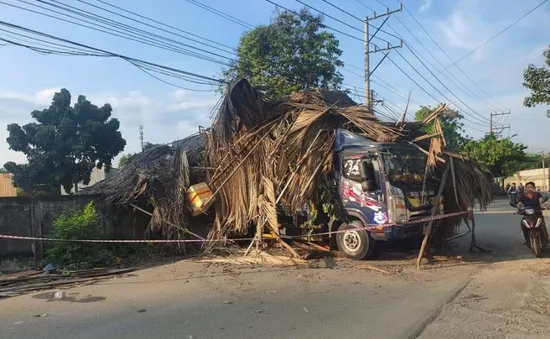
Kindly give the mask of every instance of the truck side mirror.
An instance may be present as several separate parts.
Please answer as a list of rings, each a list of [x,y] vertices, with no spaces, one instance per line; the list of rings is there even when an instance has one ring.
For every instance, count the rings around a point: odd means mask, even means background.
[[[543,202],[547,202],[549,199],[549,197],[547,196],[543,198]]]

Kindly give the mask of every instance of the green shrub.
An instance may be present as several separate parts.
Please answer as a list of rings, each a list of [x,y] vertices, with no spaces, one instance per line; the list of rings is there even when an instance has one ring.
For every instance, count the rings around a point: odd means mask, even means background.
[[[111,244],[92,243],[70,242],[54,242],[49,249],[46,250],[46,258],[48,262],[52,262],[58,266],[71,266],[77,268],[87,268],[99,265],[110,264],[115,259]],[[58,239],[102,239],[99,216],[92,201],[82,209],[62,212],[54,221],[51,236]]]

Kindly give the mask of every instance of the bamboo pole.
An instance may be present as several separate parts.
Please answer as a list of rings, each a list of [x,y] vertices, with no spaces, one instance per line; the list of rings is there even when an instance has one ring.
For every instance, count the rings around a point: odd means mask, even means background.
[[[164,222],[176,228],[193,236],[201,240],[205,240],[206,239],[192,232],[188,229],[177,225],[164,219],[162,219]],[[130,206],[152,217],[153,217],[153,214],[131,203]]]
[[[450,170],[450,166],[451,165],[447,164],[441,180],[439,188],[438,193],[435,199],[435,203],[431,211],[432,218],[436,213],[440,207],[440,201],[445,185],[448,174]],[[421,261],[425,254],[429,241],[432,231],[433,223],[432,219],[428,224],[426,231],[419,254],[417,259],[416,264],[417,269],[420,269]]]
[[[476,249],[482,252],[491,252],[477,245],[476,240],[475,231],[475,227],[476,227],[474,215],[473,210],[472,210],[470,215],[472,224],[471,229],[471,240],[469,252],[473,252]]]

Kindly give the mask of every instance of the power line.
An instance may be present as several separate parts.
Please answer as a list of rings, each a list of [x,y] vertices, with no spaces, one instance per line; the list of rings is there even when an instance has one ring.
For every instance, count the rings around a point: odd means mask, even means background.
[[[308,8],[317,12],[324,16],[325,16],[346,26],[363,34],[363,30],[359,29],[358,28],[347,23],[329,14],[325,13],[325,12],[315,8],[300,0],[294,0],[297,2]],[[327,1],[325,1],[325,2],[330,4],[333,8],[334,7],[343,12],[348,14],[350,14],[345,11]],[[390,42],[386,40],[379,37],[374,36],[370,35],[369,37],[375,38],[388,43]],[[380,29],[378,30],[381,32],[385,33],[393,37],[397,37],[396,36],[390,33]],[[361,22],[365,22],[363,20],[359,19]],[[373,27],[370,23],[369,26]],[[378,29],[379,28],[374,27],[374,28]]]
[[[142,24],[180,37],[213,48],[221,48],[214,45],[221,46],[228,49],[226,51],[229,53],[235,53],[235,48],[231,46],[212,40],[208,39],[196,34],[189,32],[168,24],[163,23],[157,20],[151,18],[109,3],[102,0],[96,0],[96,1],[121,11],[149,21],[154,23],[171,29],[194,37],[215,44],[213,45],[209,44],[187,37],[183,35],[166,30],[153,25],[148,24],[144,22],[104,8],[100,6],[94,5],[82,0],[76,0],[89,5],[104,11],[108,12],[135,22],[137,22]]]
[[[21,0],[16,0],[18,1],[50,12],[77,20],[77,22],[33,10],[32,9],[10,4],[0,1],[1,4],[16,8],[62,21],[93,30],[151,46],[194,57],[204,60],[224,65],[230,65],[224,62],[199,53],[164,42],[160,42],[155,38],[149,38],[134,34],[133,30],[141,31],[149,35],[156,35],[136,28],[96,15],[92,13],[92,19],[105,23],[113,27],[102,26],[96,23],[81,19],[74,16]],[[73,10],[52,4],[43,2],[48,5],[61,8],[66,11],[71,12],[84,17],[91,17],[85,13],[79,13]],[[195,49],[198,49],[194,46],[185,44],[176,41],[176,43]],[[216,53],[205,51],[208,53],[216,55]],[[90,24],[91,26],[80,23],[82,22]],[[122,28],[122,31],[117,29],[112,27]],[[224,58],[226,57],[219,55]]]
[[[426,65],[418,56],[409,46],[410,45],[406,44],[405,45],[413,55],[428,71],[441,85],[447,91],[465,106],[472,112],[476,115],[481,116],[479,113],[474,110],[460,98],[449,89]],[[449,99],[440,92],[438,91],[441,95],[443,95],[446,99],[450,101]],[[485,122],[474,116],[471,116],[483,122]],[[398,52],[399,55],[404,59],[405,59],[402,55]],[[435,89],[433,85],[431,86]]]
[[[135,58],[112,52],[73,41],[28,28],[3,21],[0,21],[0,25],[3,26],[33,34],[50,39],[97,52],[101,52],[96,56],[120,58],[124,60],[130,62],[157,68],[163,70],[172,72],[180,75],[204,80],[209,82],[209,84],[214,84],[227,83],[223,80],[214,78],[182,70]]]
[[[496,110],[496,108],[487,104],[476,92],[472,90],[456,77],[453,73],[448,70],[444,70],[445,66],[443,64],[410,29],[399,17],[395,17],[396,19],[423,48],[442,68],[442,69],[448,73],[449,77],[439,70],[426,59],[426,60],[437,72],[442,74],[452,83],[460,89],[464,93],[473,99],[479,101],[490,110]],[[435,40],[406,7],[404,7],[405,9],[411,16],[425,33],[432,41],[446,56],[452,63],[452,60],[448,54]],[[489,94],[487,93],[457,65],[458,68],[464,76],[465,76],[486,95],[491,98]],[[396,30],[388,24],[389,27],[397,34]],[[384,4],[381,1],[377,0],[380,4]]]
[[[411,64],[401,53],[397,52],[398,54],[412,69],[427,83],[446,100],[450,103],[451,103],[456,107],[461,110],[464,111],[464,109],[463,109],[451,100],[436,87],[430,82]],[[444,88],[452,94],[452,92],[437,78],[440,83],[442,84]],[[425,67],[432,73],[430,69],[425,66],[425,64],[421,62],[424,66]],[[473,123],[476,123],[469,120],[465,117],[463,118]],[[464,104],[464,102],[460,99],[454,95],[460,101]],[[418,57],[416,58],[420,61]]]
[[[442,68],[442,70],[437,70],[439,74],[446,70],[456,81],[464,86],[465,90],[470,92],[474,96],[476,97],[490,109],[497,109],[493,106],[487,106],[484,100],[477,95],[474,91],[470,90],[468,86],[465,85],[455,76],[447,69],[446,69],[442,62],[437,59],[430,50],[426,48],[424,44],[413,34],[399,18],[397,18],[400,23],[407,29],[424,48],[439,64]],[[449,55],[423,26],[406,6],[404,6],[405,10],[413,19],[417,24],[436,46],[446,57],[449,61],[453,62],[452,58]],[[493,98],[476,82],[458,65],[456,65],[457,69],[472,83],[479,89],[489,98],[491,99],[500,106],[503,106]]]
[[[354,18],[360,21],[361,21],[365,20],[337,6],[326,0],[321,0],[326,3],[332,7]]]
[[[379,78],[378,79],[380,80],[386,83],[386,84],[381,83],[375,80],[370,80],[374,83],[396,94],[404,99],[409,100],[409,96],[406,95],[396,89],[388,83]],[[422,105],[422,104],[415,100],[411,98],[410,97],[410,102],[411,102],[420,106]]]
[[[439,78],[435,77],[435,75],[418,56],[416,52],[411,47],[406,41],[404,44],[418,61],[428,70],[445,89],[465,106],[476,115],[477,115],[483,119],[487,120],[486,118],[474,110],[460,98],[449,89]],[[361,19],[341,9],[340,10],[346,13],[359,21],[364,22]],[[403,40],[402,36],[396,35],[395,36]],[[381,4],[385,6],[381,1],[377,0]],[[402,57],[401,53],[397,51],[398,54]],[[327,0],[323,0],[324,2],[328,2]],[[409,29],[410,33],[415,37]],[[397,20],[401,21],[398,17]],[[337,8],[339,7],[333,6]],[[407,27],[404,28],[408,29]],[[398,34],[397,32],[394,33]],[[438,93],[442,94],[441,92]],[[298,1],[300,0],[295,0]]]
[[[547,2],[550,0],[544,0],[536,6],[524,14],[519,18],[507,26],[487,40],[472,50],[462,57],[452,63],[451,65],[447,66],[447,68],[451,68],[456,65],[463,60],[499,36],[515,25],[529,15],[539,8]]]
[[[130,33],[138,32],[138,34],[143,34],[154,37],[151,39],[155,41],[165,40],[175,44],[190,48],[194,48],[198,51],[202,52],[226,59],[227,59],[227,56],[222,55],[187,44],[147,31],[105,17],[70,5],[66,5],[61,2],[54,0],[49,0],[60,5],[56,5],[42,0],[36,0],[36,1],[52,7],[90,19],[98,21],[105,24],[120,28]],[[82,0],[76,0],[81,2],[116,15],[117,13],[110,11],[99,6],[94,5]],[[154,28],[156,27],[124,16],[119,14],[118,15],[133,21],[136,21]],[[234,51],[225,51],[213,45],[214,49],[235,55]],[[16,0],[22,2],[29,3],[23,0]],[[204,44],[196,40],[190,39],[193,41]],[[52,11],[58,14],[60,12]],[[184,37],[184,38],[189,40],[189,38]],[[45,9],[51,11],[53,10]]]
[[[204,9],[219,16],[221,16],[235,23],[244,27],[244,28],[251,29],[255,27],[241,20],[226,13],[216,10],[216,9],[206,5],[194,0],[184,0],[194,5]]]
[[[357,37],[337,29],[331,27],[324,24],[320,24],[320,28],[321,27],[325,29],[333,31],[348,37],[359,41],[364,42],[364,39],[360,38]],[[266,1],[277,7],[287,11],[296,15],[302,18],[303,16],[297,12],[290,9],[286,7],[276,3],[271,0],[264,0]]]
[[[28,36],[27,35],[9,31],[4,29],[0,29],[2,31],[9,37],[17,40],[22,41],[25,43],[33,43],[39,46],[44,46],[42,47],[50,48],[53,44],[53,46],[57,46],[65,49],[65,51],[68,51],[76,53],[82,53],[80,55],[90,56],[90,55],[94,56],[97,54],[91,54],[88,50],[76,48],[44,40]],[[23,38],[32,39],[31,41],[25,39]],[[35,40],[34,43],[32,40]],[[39,41],[38,43],[35,41]]]
[[[482,118],[487,119],[474,110],[460,98],[451,91],[440,79],[436,77],[437,81],[450,93],[458,100],[469,109],[476,115],[480,116]],[[363,23],[363,20],[356,16],[344,10],[339,7],[332,4],[328,0],[323,0],[324,2],[329,4],[333,7],[345,13],[359,21]],[[411,48],[409,44],[405,42],[406,46],[411,52],[432,75],[433,73],[418,56]],[[449,101],[451,101],[448,98],[430,83],[430,87],[431,86],[442,95]],[[401,54],[402,53],[397,52],[414,70],[418,72]],[[398,38],[402,39],[402,37],[397,35],[392,35]],[[473,116],[475,119],[484,122],[478,118]],[[361,4],[368,8],[369,7],[358,1]],[[301,3],[303,3],[299,0],[295,0]],[[325,14],[322,11],[321,14]],[[403,70],[400,68],[401,72]]]

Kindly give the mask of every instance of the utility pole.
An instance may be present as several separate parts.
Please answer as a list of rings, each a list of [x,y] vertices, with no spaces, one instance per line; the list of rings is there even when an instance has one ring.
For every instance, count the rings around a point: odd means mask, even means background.
[[[141,150],[143,151],[144,149],[144,130],[143,125],[140,125],[139,128],[139,134]]]
[[[543,177],[543,185],[542,190],[545,192],[547,192],[547,179],[546,175],[545,158],[545,151],[541,152],[542,165]]]
[[[512,126],[508,125],[503,125],[496,127],[494,122],[493,117],[498,116],[510,115],[510,111],[506,112],[498,112],[500,113],[494,112],[490,112],[489,121],[489,133],[491,134],[496,133],[494,134],[498,137],[497,138],[502,136],[502,132],[506,129],[508,129]]]
[[[401,48],[404,42],[401,40],[399,45],[391,46],[389,42],[388,42],[386,47],[380,48],[374,44],[374,50],[370,50],[370,45],[371,41],[376,35],[389,18],[391,14],[402,11],[404,5],[400,4],[399,8],[392,11],[388,8],[386,8],[386,12],[381,14],[374,12],[372,17],[366,17],[364,23],[364,101],[368,109],[372,111],[373,105],[373,93],[370,87],[370,77],[387,56],[390,50],[396,48]],[[382,51],[387,51],[384,56],[371,72],[370,65],[370,54],[380,52]],[[375,31],[371,37],[369,31],[370,21],[372,21],[384,17],[386,18],[383,22]]]

